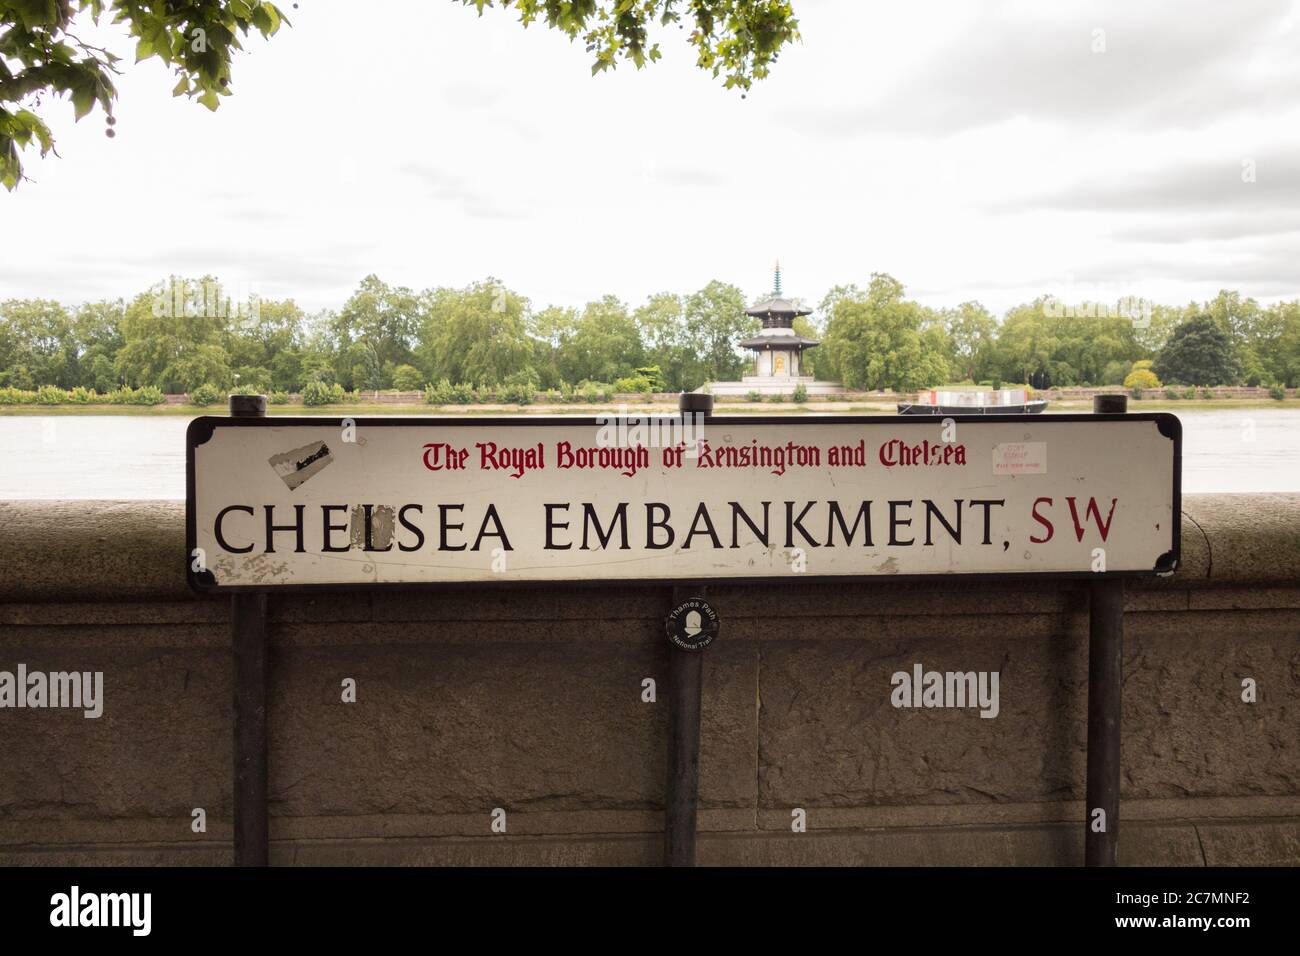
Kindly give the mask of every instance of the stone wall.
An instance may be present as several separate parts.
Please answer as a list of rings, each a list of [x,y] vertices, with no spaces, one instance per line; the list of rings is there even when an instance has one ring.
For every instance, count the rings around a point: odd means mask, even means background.
[[[653,864],[660,860],[666,729],[666,588],[528,588],[272,596],[271,857],[278,863]],[[814,584],[793,578],[785,587],[713,586],[708,595],[722,615],[724,631],[705,657],[699,858],[704,864],[1040,864],[1081,862],[1085,739],[1087,582]],[[0,669],[104,671],[106,704],[99,720],[68,710],[0,710],[0,863],[226,863],[231,857],[231,672],[227,599],[197,598],[183,584],[183,506],[174,502],[0,502]],[[1300,862],[1300,495],[1189,496],[1185,502],[1183,566],[1173,578],[1131,583],[1126,614],[1121,862],[1206,865]],[[983,720],[975,710],[894,709],[889,677],[920,662],[926,669],[1000,672],[1000,714]],[[341,681],[357,680],[358,703],[341,703]],[[657,680],[659,702],[642,703],[642,680]],[[505,808],[507,833],[490,832],[490,813]],[[1257,681],[1257,703],[1240,700],[1245,677]],[[206,810],[207,833],[192,833],[191,812]],[[790,831],[795,808],[806,811],[808,833]]]

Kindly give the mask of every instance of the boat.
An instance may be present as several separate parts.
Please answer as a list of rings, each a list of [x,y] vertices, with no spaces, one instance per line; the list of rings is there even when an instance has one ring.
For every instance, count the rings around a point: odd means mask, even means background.
[[[931,390],[919,393],[916,402],[898,402],[897,407],[899,415],[959,415],[982,414],[1032,414],[1043,413],[1048,401],[1041,399],[1030,399],[1025,388],[1005,388],[1007,389],[958,391],[948,390]]]

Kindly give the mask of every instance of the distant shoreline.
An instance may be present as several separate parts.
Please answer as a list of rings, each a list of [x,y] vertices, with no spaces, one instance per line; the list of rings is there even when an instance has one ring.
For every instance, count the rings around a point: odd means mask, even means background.
[[[306,416],[339,417],[407,415],[437,417],[508,415],[528,416],[616,414],[623,411],[639,414],[670,414],[676,411],[675,405],[664,402],[643,402],[551,405],[537,404],[523,406],[512,404],[435,405],[422,403],[348,403],[308,407],[300,404],[268,405],[268,416]],[[197,406],[176,403],[153,406],[123,405],[0,405],[0,416],[87,416],[194,417],[227,414],[225,405]],[[795,415],[838,414],[896,415],[896,402],[812,401],[803,404],[762,402],[717,403],[715,413],[721,415]],[[1132,400],[1127,405],[1130,412],[1170,412],[1204,410],[1300,409],[1300,400],[1238,399]],[[1091,400],[1050,401],[1046,412],[1091,412]]]

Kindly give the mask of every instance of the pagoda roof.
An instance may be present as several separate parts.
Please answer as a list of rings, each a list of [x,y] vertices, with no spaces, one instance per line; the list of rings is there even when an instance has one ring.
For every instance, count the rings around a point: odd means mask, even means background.
[[[813,310],[803,307],[791,300],[781,297],[773,296],[746,310],[745,314],[755,317],[778,315],[798,316],[811,314]]]
[[[759,336],[743,340],[737,344],[741,347],[755,349],[787,348],[791,347],[806,348],[820,345],[820,341],[809,339],[796,335],[772,335],[770,336]]]

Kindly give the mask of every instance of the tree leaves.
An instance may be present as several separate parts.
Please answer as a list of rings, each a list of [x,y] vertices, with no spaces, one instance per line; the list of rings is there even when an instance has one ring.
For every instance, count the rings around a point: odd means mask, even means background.
[[[24,100],[40,103],[41,93],[67,94],[78,120],[89,114],[97,102],[110,117],[116,93],[112,80],[119,58],[105,50],[84,44],[70,30],[77,16],[88,15],[97,20],[105,11],[135,39],[135,63],[156,57],[178,74],[171,95],[191,98],[212,111],[230,91],[232,56],[242,48],[239,38],[254,31],[269,39],[289,20],[275,4],[261,0],[208,0],[202,3],[181,3],[162,0],[0,0],[0,39],[0,108],[13,115]],[[627,60],[639,69],[661,58],[660,48],[649,36],[650,26],[682,26],[688,18],[693,24],[687,41],[697,49],[697,65],[724,79],[724,87],[748,90],[754,80],[767,76],[782,47],[800,37],[789,0],[495,0],[503,8],[514,9],[524,27],[538,20],[576,40],[579,36],[593,57],[593,76]],[[0,131],[0,183],[12,191],[23,177],[19,152],[28,141]],[[494,0],[461,0],[481,14]],[[21,66],[15,74],[4,59]],[[42,154],[53,147],[42,138]]]
[[[595,56],[591,69],[592,76],[616,66],[620,60],[629,61],[638,69],[661,58],[658,44],[649,41],[649,25],[681,26],[684,14],[695,23],[687,41],[697,48],[697,66],[723,78],[724,88],[749,90],[754,80],[765,78],[783,47],[799,38],[798,25],[789,0],[584,0],[460,0],[482,15],[484,9],[495,5],[517,11],[524,27],[539,20],[575,39],[581,35],[587,51]]]
[[[188,97],[213,111],[230,88],[230,69],[234,53],[242,48],[238,38],[253,31],[269,38],[288,20],[274,3],[243,0],[197,3],[175,3],[158,0],[0,0],[0,56],[17,65],[17,71],[0,59],[0,117],[16,117],[24,100],[43,106],[41,94],[66,95],[77,121],[91,113],[97,103],[111,119],[116,90],[113,80],[120,58],[107,51],[81,41],[73,29],[77,16],[86,15],[97,20],[108,9],[114,23],[123,25],[135,41],[135,63],[155,57],[173,68],[178,78],[171,95]],[[53,148],[47,125],[38,119],[11,128],[0,122],[0,184],[12,191],[24,177],[19,151],[28,145],[34,133],[43,155]]]

